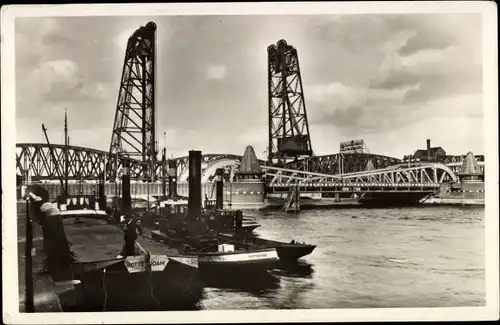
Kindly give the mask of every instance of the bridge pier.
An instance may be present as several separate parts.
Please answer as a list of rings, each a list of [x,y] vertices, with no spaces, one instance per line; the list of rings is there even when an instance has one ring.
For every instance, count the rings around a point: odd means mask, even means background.
[[[265,188],[263,178],[263,172],[252,146],[247,146],[241,160],[241,162],[236,172],[236,182],[230,183],[231,207],[235,209],[261,209],[265,207]]]

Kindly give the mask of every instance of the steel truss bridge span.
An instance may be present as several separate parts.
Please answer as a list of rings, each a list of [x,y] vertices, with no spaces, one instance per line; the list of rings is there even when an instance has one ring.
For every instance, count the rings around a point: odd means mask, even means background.
[[[289,188],[293,186],[297,186],[311,188],[342,188],[344,187],[375,190],[373,189],[391,189],[395,190],[403,188],[406,189],[432,189],[439,188],[441,183],[446,182],[458,182],[458,178],[448,166],[437,163],[418,163],[410,166],[403,164],[383,169],[353,173],[349,173],[337,175],[331,175],[293,170],[266,166],[262,166],[265,172],[268,184],[267,186],[271,188]]]
[[[18,143],[16,146],[16,172],[18,176],[26,177],[29,171],[29,177],[32,181],[51,180],[56,180],[60,178],[65,164],[65,154],[66,146],[58,144],[51,144],[57,162],[57,166],[54,162],[49,147],[46,143]],[[97,180],[101,173],[106,172],[106,178],[109,179],[110,175],[109,170],[106,170],[106,165],[111,161],[109,152],[101,150],[78,146],[68,146],[68,180]],[[215,169],[226,165],[231,162],[240,161],[242,156],[226,154],[205,154],[202,158],[202,162],[204,169],[203,179],[208,179],[215,171]],[[145,180],[144,170],[146,164],[137,159],[128,159],[131,163],[131,178]],[[188,172],[188,166],[189,156],[170,159],[176,161],[180,181],[187,180]],[[156,180],[161,176],[161,164],[157,164],[155,170]],[[115,170],[119,176],[123,167],[120,159],[118,159],[118,164]]]
[[[65,163],[65,145],[52,144],[59,167],[59,173],[51,156],[47,143],[17,143],[16,148],[16,160],[17,174],[24,177],[29,169],[31,179],[35,181],[42,180],[54,180],[58,178]],[[398,159],[379,155],[365,154],[335,154],[333,155],[319,156],[286,164],[285,169],[303,170],[306,166],[308,171],[326,174],[339,174],[341,163],[343,172],[355,172],[365,170],[370,161],[371,167],[382,168],[399,162]],[[78,146],[68,146],[69,173],[68,180],[92,180],[97,179],[100,173],[104,172],[107,164],[111,161],[109,152],[101,150]],[[238,162],[242,159],[240,155],[224,154],[203,154],[202,161],[206,170],[205,178],[209,178],[216,168],[229,164],[233,161]],[[131,177],[137,179],[146,179],[144,171],[150,168],[137,159],[131,159]],[[176,161],[180,180],[187,179],[188,167],[188,156],[172,158]],[[157,164],[155,171],[156,178],[161,176],[161,165]],[[119,176],[122,168],[120,160],[115,169]],[[109,169],[106,173],[107,180],[111,177]],[[260,160],[260,164],[264,165],[264,161]]]
[[[384,184],[400,184],[395,186],[408,186],[408,184],[431,184],[435,186],[444,181],[459,181],[456,175],[448,166],[441,164],[425,163],[399,164],[375,170],[346,173],[336,175],[324,173],[266,166],[263,161],[259,161],[270,187],[287,186],[298,183],[310,186],[321,186],[318,184],[330,184],[327,186],[350,186],[371,184],[378,187]],[[65,145],[52,145],[59,167],[59,172],[54,162],[47,144],[39,143],[21,143],[16,145],[16,160],[17,174],[24,177],[29,170],[31,181],[50,180],[57,180],[61,174],[65,157]],[[108,152],[100,150],[77,146],[68,146],[68,160],[69,180],[96,180],[100,174],[106,171],[105,165],[110,161]],[[238,165],[241,159],[240,155],[220,154],[205,154],[202,158],[203,169],[202,174],[202,182],[208,182],[218,168]],[[177,164],[179,182],[187,181],[188,171],[188,156],[173,158]],[[138,160],[131,159],[131,173],[132,179],[143,180],[143,164]],[[161,165],[158,165],[155,171],[157,176],[161,177]],[[390,157],[374,155],[368,155],[366,157],[381,157],[389,162]],[[117,168],[119,175],[122,168],[120,163]],[[340,155],[319,156],[318,158],[331,157]],[[345,159],[347,155],[343,154]]]

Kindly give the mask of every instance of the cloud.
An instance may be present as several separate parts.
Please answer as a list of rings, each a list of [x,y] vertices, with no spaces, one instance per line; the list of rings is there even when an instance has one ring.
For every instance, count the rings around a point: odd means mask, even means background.
[[[219,64],[207,64],[206,70],[207,76],[208,79],[219,80],[221,80],[225,78],[227,72],[227,68],[225,65]]]
[[[361,134],[369,132],[376,132],[389,127],[393,127],[393,123],[397,120],[407,120],[408,116],[400,115],[398,111],[403,103],[407,94],[412,90],[418,89],[419,85],[408,86],[394,89],[388,89],[360,87],[350,87],[337,82],[326,85],[314,85],[309,88],[315,101],[314,110],[309,113],[309,122],[312,124],[318,124],[329,125],[338,129],[342,129],[350,135]]]
[[[74,61],[68,60],[59,60],[55,61],[42,62],[37,66],[24,78],[19,81],[23,84],[18,88],[17,100],[21,106],[33,107],[33,105],[39,106],[57,106],[62,103],[81,101],[98,100],[108,98],[108,92],[105,85],[97,82],[93,83],[88,83],[83,80],[79,67]],[[24,112],[29,114],[29,110]]]
[[[265,159],[263,153],[268,146],[268,142],[267,125],[263,124],[259,126],[253,125],[250,127],[241,130],[234,139],[233,141],[239,148],[243,148],[240,154],[243,154],[245,146],[251,145],[254,149],[256,154],[259,158]],[[236,151],[236,145],[235,148]]]
[[[470,141],[454,142],[456,129],[468,125],[464,121],[471,119],[471,127],[477,127],[482,117],[482,68],[481,19],[479,15],[416,14],[409,15],[203,16],[21,18],[16,20],[16,122],[25,125],[36,125],[36,133],[24,128],[18,128],[18,136],[27,141],[44,141],[39,125],[42,121],[58,129],[67,106],[72,129],[103,133],[98,137],[85,137],[84,132],[74,133],[72,143],[108,150],[110,132],[104,131],[112,127],[123,65],[123,58],[127,40],[134,30],[151,20],[157,24],[156,96],[158,141],[162,142],[163,130],[168,130],[169,146],[175,154],[186,155],[188,150],[200,148],[204,151],[241,154],[249,143],[259,152],[267,145],[268,107],[266,47],[282,38],[298,50],[302,81],[313,147],[317,154],[337,153],[339,141],[363,138],[372,152],[400,157],[425,142],[427,132],[437,146],[442,144],[459,153],[482,148],[482,137],[471,134]]]
[[[30,93],[37,92],[43,97],[50,100],[62,98],[62,97],[66,98],[81,85],[81,81],[79,72],[79,68],[76,63],[70,60],[59,60],[40,63],[26,78],[25,83],[29,88]]]

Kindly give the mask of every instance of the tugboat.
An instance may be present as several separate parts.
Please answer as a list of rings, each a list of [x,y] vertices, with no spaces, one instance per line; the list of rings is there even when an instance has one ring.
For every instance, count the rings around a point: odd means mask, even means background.
[[[216,230],[210,228],[206,216],[202,214],[201,203],[201,151],[189,151],[189,199],[187,209],[183,201],[176,202],[172,197],[173,191],[170,191],[170,200],[160,202],[158,224],[158,229],[151,231],[152,238],[174,247],[187,254],[195,254],[198,258],[199,267],[202,274],[207,273],[225,274],[237,271],[264,271],[274,268],[279,260],[276,248],[269,248],[249,249],[246,245],[232,244],[218,238]],[[169,184],[175,184],[171,178]],[[241,215],[239,225],[241,226]]]
[[[238,238],[235,234],[229,234],[219,233],[218,238],[234,245],[238,245],[250,249],[255,249],[274,248],[277,250],[278,256],[282,262],[292,262],[312,253],[317,246],[298,242],[293,240],[289,243],[260,238],[255,236],[243,236]]]
[[[161,213],[162,216],[171,219],[177,214],[176,218],[183,219],[188,210],[189,202],[189,198],[185,197],[181,197],[177,195],[176,178],[177,169],[174,161],[169,161],[168,184],[168,199],[166,193],[166,187],[164,183],[163,188],[163,196],[158,198],[157,203],[153,205],[153,209],[142,212],[144,222],[150,225],[157,215]],[[234,227],[236,215],[236,210],[222,209],[222,203],[218,201],[209,199],[205,196],[205,204],[202,213],[208,226],[218,232],[230,232],[234,231]],[[254,217],[243,216],[241,227],[241,231],[247,233],[251,233],[257,228],[261,226]],[[221,180],[222,176],[222,169],[217,169],[217,180]],[[222,196],[222,188],[217,187],[218,195]],[[163,177],[164,182],[168,177]],[[154,208],[156,211],[152,211]]]
[[[242,227],[238,225],[230,231],[218,231],[217,239],[226,241],[232,244],[245,249],[259,249],[276,248],[280,261],[285,262],[291,262],[312,253],[316,246],[308,244],[295,242],[295,239],[288,243],[286,242],[275,241],[257,237],[249,232],[242,231]],[[246,150],[242,164],[240,164],[239,171],[243,173],[257,176],[261,174],[260,166],[256,157],[252,150]],[[221,209],[223,205],[223,184],[222,169],[216,170],[216,202],[214,211],[209,211],[209,216],[214,215],[219,215],[228,211]],[[228,210],[234,215],[236,220],[236,216],[239,215],[241,220],[241,210]],[[234,221],[237,224],[242,222],[240,221]]]

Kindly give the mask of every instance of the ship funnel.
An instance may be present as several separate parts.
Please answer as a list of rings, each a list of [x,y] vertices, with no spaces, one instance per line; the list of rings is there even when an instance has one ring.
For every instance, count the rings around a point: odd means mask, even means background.
[[[235,213],[234,218],[234,230],[236,235],[238,236],[241,234],[242,230],[243,214],[241,210],[237,210]]]
[[[202,203],[201,186],[201,151],[195,151],[191,150],[193,151],[189,151],[189,192],[188,215],[188,219],[193,220],[200,216],[201,212]]]

